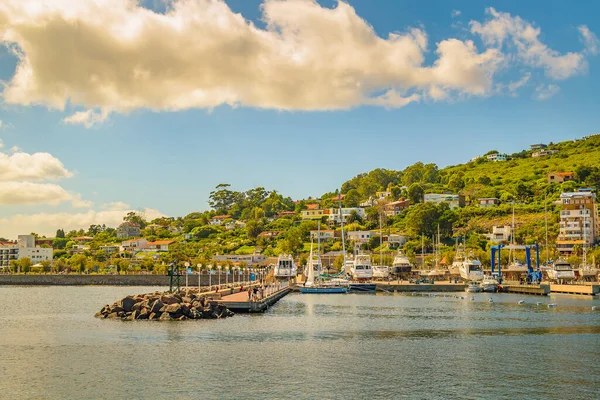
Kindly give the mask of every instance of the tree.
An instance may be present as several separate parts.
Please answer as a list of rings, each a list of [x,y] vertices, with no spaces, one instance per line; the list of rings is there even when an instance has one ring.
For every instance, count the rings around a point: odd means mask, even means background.
[[[263,231],[264,227],[262,223],[258,220],[250,220],[246,225],[246,231],[248,238],[254,239],[258,237],[259,234]]]
[[[424,192],[423,188],[420,184],[416,183],[414,183],[409,186],[408,192],[408,196],[412,204],[422,203],[424,196]]]
[[[56,233],[55,237],[58,238],[65,238],[65,234],[63,229],[58,229],[56,232]]]
[[[227,213],[232,206],[236,203],[236,199],[240,196],[239,192],[236,192],[229,189],[230,184],[220,184],[215,187],[215,190],[211,191],[209,197],[209,203],[210,207],[214,209],[217,213],[222,214]]]
[[[84,272],[87,262],[87,258],[85,255],[81,254],[76,254],[71,257],[69,261],[69,266],[70,264],[71,268],[82,273]]]
[[[450,178],[448,182],[448,187],[452,190],[456,191],[457,192],[464,188],[465,186],[464,178],[464,174],[461,172],[457,172],[459,173],[454,173]]]
[[[27,257],[25,257],[18,260],[17,261],[18,272],[29,272],[31,267],[33,263],[31,259]]]
[[[361,200],[361,196],[359,191],[355,189],[351,189],[346,193],[343,201],[346,208],[347,207],[358,207],[360,204]]]
[[[358,212],[356,210],[352,210],[351,212],[346,219],[346,222],[349,223],[357,222],[358,223],[362,223],[362,219]]]
[[[68,239],[64,238],[60,238],[57,236],[53,241],[53,248],[56,249],[65,249],[66,246],[68,242]]]
[[[138,213],[134,211],[131,211],[127,213],[127,214],[123,219],[124,221],[137,224],[139,225],[141,229],[145,228],[146,224],[146,222],[141,213]],[[84,235],[83,229],[80,234],[80,235]]]

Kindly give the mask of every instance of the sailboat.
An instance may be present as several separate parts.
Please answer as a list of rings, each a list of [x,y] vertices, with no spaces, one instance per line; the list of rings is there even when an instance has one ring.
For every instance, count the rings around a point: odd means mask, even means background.
[[[512,207],[512,212],[511,237],[509,259],[509,263],[504,269],[505,272],[510,272],[516,274],[520,274],[527,273],[528,269],[526,265],[522,264],[518,259],[514,257],[513,247],[515,247],[515,214],[514,201]]]
[[[379,265],[373,265],[373,271],[372,278],[384,279],[388,278],[390,274],[390,270],[389,266],[383,266],[383,249],[382,226],[382,218],[380,213],[379,219],[380,225],[380,256]]]

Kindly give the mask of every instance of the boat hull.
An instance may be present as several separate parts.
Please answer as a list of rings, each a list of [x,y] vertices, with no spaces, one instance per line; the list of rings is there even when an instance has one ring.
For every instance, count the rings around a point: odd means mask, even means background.
[[[349,287],[349,291],[352,292],[375,292],[376,290],[376,284],[358,283],[351,283]]]
[[[340,294],[347,293],[348,289],[347,287],[301,287],[300,286],[299,291],[304,294]]]

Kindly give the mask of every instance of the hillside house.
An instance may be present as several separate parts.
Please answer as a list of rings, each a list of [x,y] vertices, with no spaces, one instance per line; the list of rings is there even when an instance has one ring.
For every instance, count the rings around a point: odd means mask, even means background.
[[[566,181],[571,181],[575,179],[575,176],[574,172],[568,171],[570,172],[550,172],[547,177],[548,183],[562,183]]]
[[[321,231],[315,230],[311,230],[310,233],[310,237],[315,240],[322,240],[320,241],[330,240],[335,238],[335,230],[319,230]]]
[[[391,217],[395,216],[399,214],[410,206],[410,200],[401,198],[397,201],[389,203],[384,206],[384,211],[386,216]]]
[[[424,202],[431,202],[437,204],[445,203],[449,204],[450,208],[453,209],[461,207],[464,207],[465,203],[465,198],[461,195],[457,195],[450,193],[445,193],[441,194],[437,193],[429,193],[424,195]]]
[[[497,198],[480,198],[478,199],[479,207],[484,208],[494,207],[500,204],[500,200]]]
[[[158,241],[149,242],[147,243],[147,247],[144,251],[159,251],[157,252],[164,251],[169,251],[169,246],[175,243],[175,241],[173,240],[156,240]]]
[[[116,234],[118,239],[126,239],[132,237],[140,236],[140,226],[139,224],[126,221],[122,223],[118,226]]]
[[[495,153],[494,154],[490,154],[486,156],[487,160],[490,161],[496,162],[503,161],[507,161],[507,154]]]
[[[223,224],[225,220],[230,219],[231,217],[231,215],[215,215],[217,216],[213,216],[210,221],[209,220],[210,225],[215,225],[219,226]]]
[[[509,224],[504,226],[493,226],[492,233],[486,234],[487,240],[494,242],[510,242],[512,233],[512,228]]]
[[[540,150],[542,151],[534,152],[532,155],[533,158],[538,158],[546,156],[549,156],[558,153],[558,150]]]

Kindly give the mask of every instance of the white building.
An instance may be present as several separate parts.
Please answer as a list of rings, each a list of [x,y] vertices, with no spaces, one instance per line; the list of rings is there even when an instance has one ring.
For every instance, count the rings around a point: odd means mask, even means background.
[[[355,207],[351,208],[341,208],[342,219],[345,224],[349,216],[354,212],[356,212],[358,216],[362,219],[366,216],[365,209],[360,207]],[[335,224],[340,224],[340,208],[331,208],[327,214],[328,218],[328,223]]]
[[[506,161],[507,159],[507,154],[495,153],[494,154],[490,154],[486,157],[488,161],[495,161],[493,162],[502,161]]]
[[[211,224],[209,225],[221,225],[225,222],[224,221],[231,218],[231,215],[217,215],[212,217],[209,223]]]
[[[218,263],[219,262],[229,261],[235,263],[241,263],[247,265],[253,265],[262,263],[267,260],[267,257],[261,254],[242,255],[231,254],[227,255],[217,255],[213,256],[212,260]]]
[[[464,205],[464,196],[447,193],[440,194],[436,193],[429,193],[424,195],[424,202],[431,202],[437,204],[448,203],[451,209],[465,206]]]
[[[579,192],[570,192],[562,193],[560,197],[561,210],[560,215],[560,228],[556,246],[560,253],[569,254],[573,252],[575,245],[591,247],[598,239],[599,234],[598,215],[598,208],[595,193],[584,191]]]
[[[159,252],[162,251],[166,252],[169,251],[169,245],[170,245],[176,242],[173,240],[159,240],[151,242],[147,242],[147,247],[143,250],[147,251],[151,251],[149,252],[155,251]]]
[[[311,238],[315,240],[319,239],[320,241],[334,239],[335,237],[335,231],[333,230],[319,230],[321,231],[315,230],[311,230],[310,233]]]
[[[122,252],[127,251],[132,253],[136,253],[137,252],[142,251],[148,247],[148,243],[147,239],[143,238],[139,238],[141,239],[135,239],[124,241],[122,243],[120,250]]]
[[[35,245],[35,235],[18,235],[18,239],[16,243],[11,242],[5,243],[0,243],[0,267],[6,267],[10,266],[10,261],[28,258],[35,264],[36,264],[42,261],[52,260],[53,256],[53,249],[50,247],[41,247]]]
[[[487,240],[494,242],[507,242],[511,241],[512,229],[510,225],[503,226],[493,226],[492,233],[486,234]]]
[[[346,237],[356,243],[367,243],[372,236],[377,235],[373,232],[371,231],[351,231],[346,233]]]

